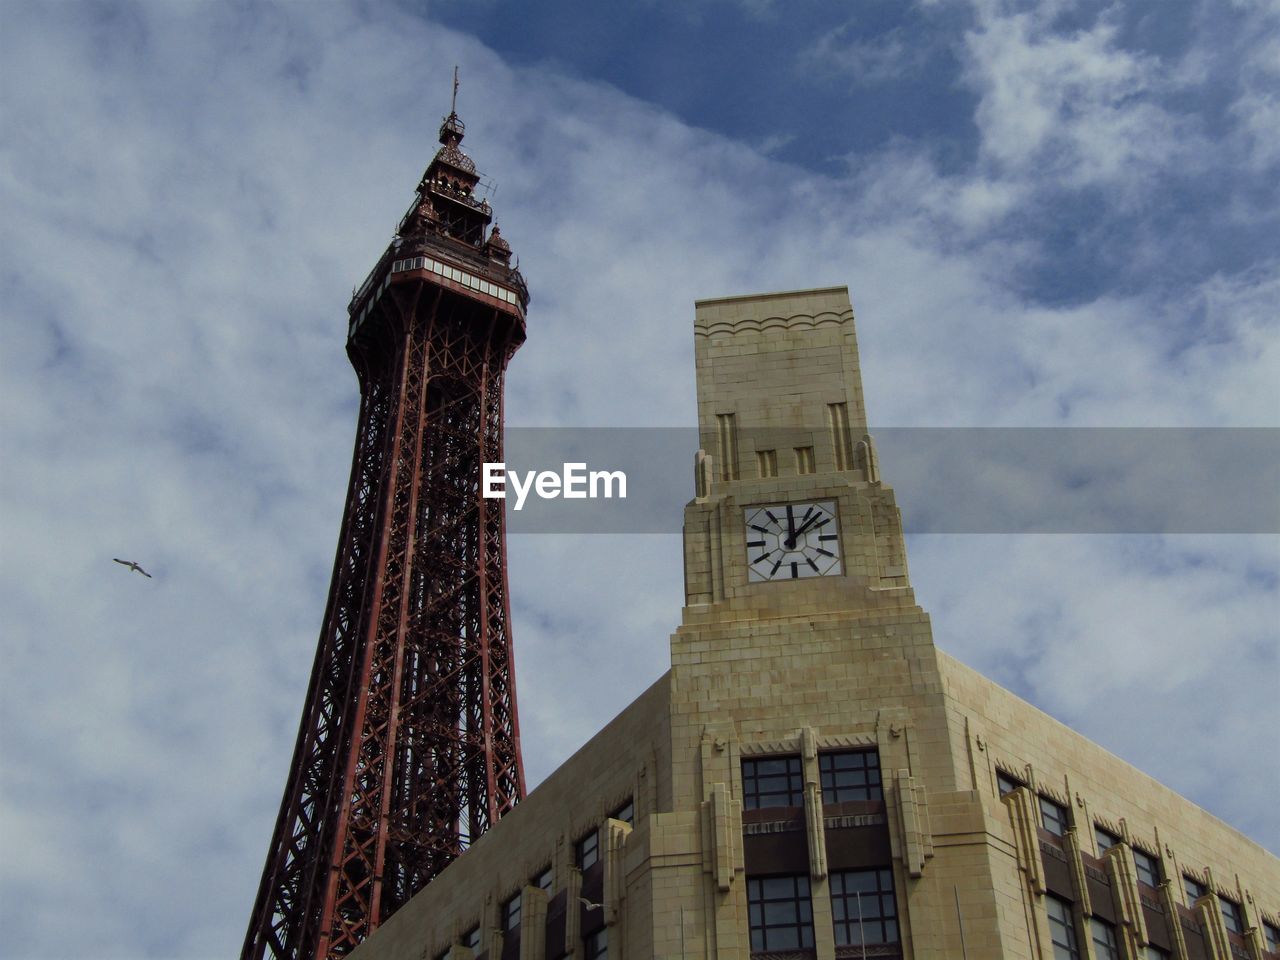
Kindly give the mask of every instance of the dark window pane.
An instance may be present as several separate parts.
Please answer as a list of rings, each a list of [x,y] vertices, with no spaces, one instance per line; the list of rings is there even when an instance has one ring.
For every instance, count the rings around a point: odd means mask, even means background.
[[[803,802],[802,766],[799,756],[749,759],[742,762],[744,805],[745,809],[757,809],[775,807],[801,806]]]
[[[1153,887],[1158,886],[1160,879],[1159,864],[1153,856],[1137,848],[1133,848],[1133,856],[1138,879],[1142,882]]]
[[[1189,905],[1193,903],[1208,892],[1206,886],[1198,880],[1188,876],[1184,876],[1184,885]]]
[[[633,825],[634,819],[634,805],[630,799],[620,807],[611,815],[611,819],[619,820]]]
[[[800,940],[798,928],[791,926],[773,927],[768,930],[768,949],[775,950],[781,949],[796,948],[800,947]]]
[[[1242,912],[1239,904],[1219,895],[1220,908],[1227,930],[1239,934],[1244,934],[1244,922]]]
[[[549,893],[551,890],[553,882],[553,872],[551,867],[549,867],[536,877],[534,881],[534,885],[543,890]]]
[[[748,899],[752,949],[757,951],[795,949],[812,946],[813,930],[808,878],[804,876],[748,878]]]
[[[1039,800],[1043,826],[1050,832],[1058,836],[1064,836],[1068,827],[1068,812],[1065,807],[1048,798],[1041,796]]]
[[[1106,851],[1120,842],[1120,838],[1113,834],[1109,831],[1101,827],[1095,826],[1095,840],[1099,855],[1105,854]]]
[[[1267,949],[1276,954],[1280,954],[1280,927],[1276,927],[1275,923],[1268,923],[1263,919],[1262,926],[1262,936],[1266,938],[1267,944]]]
[[[819,767],[824,803],[835,803],[850,800],[882,800],[878,755],[875,750],[819,754]]]
[[[898,942],[898,929],[895,917],[896,912],[891,871],[882,869],[860,871],[845,871],[832,874],[830,885],[833,921],[837,944],[848,945],[894,943]]]
[[[1280,952],[1280,928],[1273,924],[1264,921],[1262,925],[1268,950],[1275,952]]]
[[[598,860],[598,831],[593,831],[579,840],[576,849],[577,864],[580,869],[585,870],[594,865]]]
[[[1066,902],[1049,894],[1046,898],[1046,912],[1048,916],[1051,939],[1054,949],[1055,960],[1079,960],[1080,955],[1070,906]]]

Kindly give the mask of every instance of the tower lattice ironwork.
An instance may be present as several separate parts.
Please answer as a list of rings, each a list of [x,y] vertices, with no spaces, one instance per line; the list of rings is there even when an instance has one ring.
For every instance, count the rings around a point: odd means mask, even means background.
[[[330,591],[291,769],[241,957],[326,959],[345,955],[524,796],[508,603],[502,502],[481,497],[481,464],[503,460],[503,376],[508,361],[525,338],[526,287],[485,201],[478,198],[476,165],[460,148],[465,126],[453,111],[440,127],[440,145],[393,240],[351,301],[347,351],[359,378],[361,402],[350,483]]]

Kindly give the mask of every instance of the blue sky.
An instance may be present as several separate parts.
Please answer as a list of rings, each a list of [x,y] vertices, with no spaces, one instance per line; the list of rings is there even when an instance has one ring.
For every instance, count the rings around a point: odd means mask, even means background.
[[[692,426],[694,298],[847,283],[857,312],[869,416],[875,426],[1280,426],[1280,203],[1280,14],[1267,2],[1092,3],[932,0],[909,3],[644,2],[608,12],[589,4],[335,3],[6,4],[0,6],[0,221],[4,330],[0,361],[0,597],[6,616],[0,676],[0,893],[10,957],[223,958],[238,949],[275,815],[327,590],[354,428],[357,388],[343,351],[346,301],[383,248],[432,152],[457,63],[468,150],[497,188],[493,205],[531,286],[530,337],[510,369],[508,422],[552,426]],[[919,536],[909,542],[912,577],[940,645],[1271,847],[1278,850],[1280,545],[1276,536]],[[664,670],[682,596],[677,537],[513,537],[511,577],[522,730],[530,779],[536,783]],[[133,556],[156,575],[149,582],[109,562]]]

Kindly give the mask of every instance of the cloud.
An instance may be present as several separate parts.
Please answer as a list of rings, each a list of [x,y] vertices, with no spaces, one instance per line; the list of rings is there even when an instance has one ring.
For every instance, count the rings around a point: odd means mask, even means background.
[[[849,78],[855,86],[866,87],[888,83],[920,72],[928,61],[931,51],[903,27],[895,27],[873,38],[864,39],[859,35],[860,21],[851,20],[820,37],[801,54],[799,69],[814,69]]]
[[[1159,156],[1160,138],[1201,128],[1169,99],[1182,81],[1149,55],[1129,51],[1106,20],[1061,36],[1041,20],[989,15],[966,41],[983,147],[971,166],[943,167],[933,143],[892,142],[832,177],[697,128],[606,85],[504,61],[474,38],[385,7],[313,5],[10,6],[0,49],[4,338],[0,369],[5,657],[0,829],[20,853],[0,868],[8,947],[14,957],[227,956],[239,943],[283,784],[327,590],[356,416],[356,383],[342,350],[348,296],[382,250],[431,154],[455,62],[462,67],[466,148],[500,185],[494,207],[531,284],[530,337],[510,366],[507,417],[512,424],[692,425],[692,300],[730,293],[850,283],[872,419],[880,425],[1274,425],[1277,267],[1260,245],[1220,242],[1238,223],[1148,237],[1142,208],[1108,203],[1086,223],[1071,191],[1115,188],[1161,208],[1190,202],[1164,179],[1130,185],[1130,171],[1165,171],[1183,155]],[[1274,675],[1275,539],[1197,541],[914,540],[913,579],[944,645],[1275,846],[1280,830],[1266,784],[1218,775],[1266,756],[1265,723],[1248,725],[1240,707]],[[522,732],[531,779],[542,777],[663,671],[682,590],[677,538],[528,537],[510,543]],[[1126,263],[1177,257],[1178,270],[1079,271],[1069,303],[1049,297],[1035,277],[1064,254],[1045,226],[1075,216],[1089,236],[1120,235]],[[1245,210],[1267,147],[1194,156]],[[1198,643],[1234,654],[1214,665],[1212,702],[1194,698],[1166,652],[1203,664]],[[148,582],[109,562],[127,554],[157,575]],[[1115,661],[1103,677],[1069,649]],[[1224,733],[1219,743],[1189,731],[1198,723]],[[1262,116],[1242,92],[1236,116]]]
[[[1003,175],[1053,174],[1056,181],[1074,187],[1125,180],[1137,184],[1160,168],[1197,162],[1205,145],[1194,122],[1165,108],[1157,92],[1166,92],[1170,81],[1158,60],[1124,48],[1118,43],[1118,26],[1103,15],[1092,27],[1066,35],[1050,30],[1051,18],[1042,12],[992,17],[965,36],[967,80],[983,95],[976,114],[983,154]]]

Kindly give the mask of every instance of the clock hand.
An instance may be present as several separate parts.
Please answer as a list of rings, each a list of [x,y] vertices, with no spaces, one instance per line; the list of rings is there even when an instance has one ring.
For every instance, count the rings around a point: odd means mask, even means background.
[[[788,504],[787,509],[788,536],[784,541],[784,545],[787,549],[791,549],[794,545],[795,532],[794,519],[794,514],[792,506]]]
[[[794,531],[789,539],[785,544],[789,549],[794,548],[799,537],[820,519],[822,513],[816,513],[809,519],[803,523],[800,528]]]

